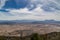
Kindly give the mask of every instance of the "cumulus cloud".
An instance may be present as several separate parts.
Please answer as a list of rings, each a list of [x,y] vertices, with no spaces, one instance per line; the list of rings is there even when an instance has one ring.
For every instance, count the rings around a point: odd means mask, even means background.
[[[11,14],[10,16],[4,15],[6,16],[1,17],[0,19],[7,20],[5,19],[10,20],[49,20],[53,19],[56,20],[60,20],[58,17],[60,16],[60,15],[56,13],[60,13],[59,11],[57,12],[58,11],[54,12],[47,12],[41,9],[41,7],[37,7],[35,10],[29,11],[28,8],[21,9],[17,10],[16,9],[10,10],[9,11],[11,12],[7,12]],[[11,16],[12,15],[14,16]]]
[[[0,0],[0,9],[6,4],[4,3],[8,0]]]
[[[31,2],[32,6],[31,4],[31,7],[34,7],[32,5],[35,5],[36,5],[36,8],[33,10],[28,10],[31,9],[27,7],[18,9],[5,9],[9,11],[10,12],[0,12],[1,18],[0,16],[0,21],[1,19],[4,20],[49,20],[53,19],[56,20],[60,20],[59,16],[60,18],[60,13],[59,15],[60,11],[60,10],[55,10],[58,9],[59,9],[60,5],[59,2],[58,4],[55,0],[51,1],[53,0],[37,0],[39,1],[35,0],[32,0]],[[53,6],[56,4],[57,4],[57,6]],[[51,5],[52,2],[53,5]],[[42,5],[41,6],[41,4],[42,4]],[[46,9],[45,10],[45,8],[46,8]],[[47,10],[49,11],[46,11]],[[50,10],[51,10],[51,11],[50,12]]]

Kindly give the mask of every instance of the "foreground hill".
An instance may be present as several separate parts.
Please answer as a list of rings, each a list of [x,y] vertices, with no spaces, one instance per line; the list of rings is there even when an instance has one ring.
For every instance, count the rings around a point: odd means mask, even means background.
[[[31,40],[35,38],[37,38],[37,40],[60,40],[60,32],[51,32],[53,33],[49,33],[40,35],[35,33],[29,36],[26,36],[22,37],[22,40]],[[0,40],[21,40],[21,37],[17,36],[0,36]]]

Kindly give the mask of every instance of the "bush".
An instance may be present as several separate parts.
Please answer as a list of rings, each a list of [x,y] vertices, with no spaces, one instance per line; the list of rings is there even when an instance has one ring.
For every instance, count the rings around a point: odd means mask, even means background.
[[[40,40],[40,35],[36,33],[32,34],[31,40]]]

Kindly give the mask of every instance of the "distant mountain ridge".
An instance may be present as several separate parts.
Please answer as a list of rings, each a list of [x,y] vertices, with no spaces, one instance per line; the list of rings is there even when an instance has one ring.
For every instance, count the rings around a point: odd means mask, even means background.
[[[24,24],[25,22],[25,24],[29,23],[34,24],[60,24],[60,21],[50,20],[41,21],[31,20],[10,20],[12,21],[4,20],[0,20],[0,24],[20,24],[20,23]]]
[[[32,23],[38,23],[41,24],[39,23],[46,24],[60,24],[60,21],[50,20],[47,20],[43,21],[37,21]]]

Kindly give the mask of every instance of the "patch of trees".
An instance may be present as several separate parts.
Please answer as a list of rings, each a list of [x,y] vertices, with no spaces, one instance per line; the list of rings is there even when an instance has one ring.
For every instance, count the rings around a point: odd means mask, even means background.
[[[40,35],[37,33],[33,33],[32,35],[23,37],[22,38],[22,39],[21,38],[21,37],[11,36],[13,37],[5,36],[0,36],[0,40],[54,40],[60,40],[60,32],[51,32],[53,33],[43,34],[45,35]]]

